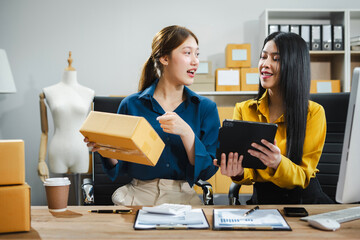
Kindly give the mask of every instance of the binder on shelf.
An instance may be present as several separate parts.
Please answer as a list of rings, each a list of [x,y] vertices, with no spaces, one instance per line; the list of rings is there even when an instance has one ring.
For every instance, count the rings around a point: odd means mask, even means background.
[[[341,25],[333,25],[333,50],[344,50],[344,45],[343,30],[343,26]]]
[[[289,32],[290,30],[290,26],[288,25],[280,25],[280,31],[283,32]]]
[[[329,51],[333,49],[332,46],[332,25],[328,24],[322,26],[322,50],[325,50]]]
[[[322,41],[321,36],[321,25],[311,25],[311,50],[321,50],[321,45]]]
[[[290,25],[290,32],[295,33],[299,35],[300,35],[300,25]]]
[[[272,33],[280,31],[279,30],[279,25],[275,24],[269,24],[268,27],[268,31],[269,35]]]
[[[310,42],[311,44],[310,39],[311,41],[310,37],[311,37],[310,25],[301,25],[300,28],[300,33],[302,38],[303,38],[307,45],[309,50],[311,49],[310,46]]]

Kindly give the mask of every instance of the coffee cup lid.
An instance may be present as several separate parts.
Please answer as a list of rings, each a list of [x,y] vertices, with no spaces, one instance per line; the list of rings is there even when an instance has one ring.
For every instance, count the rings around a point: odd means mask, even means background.
[[[46,186],[61,186],[70,185],[70,181],[68,177],[65,177],[61,178],[49,178],[45,179],[45,181],[43,185]]]

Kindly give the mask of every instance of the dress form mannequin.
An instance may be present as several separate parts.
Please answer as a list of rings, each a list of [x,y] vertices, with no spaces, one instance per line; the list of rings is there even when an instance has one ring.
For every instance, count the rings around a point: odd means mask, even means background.
[[[94,91],[77,83],[77,77],[75,69],[71,66],[72,60],[70,51],[68,61],[69,65],[65,70],[61,81],[54,85],[44,88],[40,96],[41,127],[42,131],[39,155],[38,172],[39,176],[42,181],[49,177],[49,171],[45,161],[47,149],[48,129],[48,124],[46,107],[44,99],[46,99],[46,102],[52,114],[54,123],[54,134],[49,145],[48,159],[50,171],[57,174],[72,173],[87,173],[89,169],[89,149],[83,141],[83,137],[79,131],[82,124],[86,118],[90,110],[91,103],[94,97]]]

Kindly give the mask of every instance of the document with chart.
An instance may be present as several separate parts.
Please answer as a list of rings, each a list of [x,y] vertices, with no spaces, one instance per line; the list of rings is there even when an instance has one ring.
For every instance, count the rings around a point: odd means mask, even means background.
[[[140,208],[137,213],[136,218],[134,224],[134,229],[138,230],[151,229],[205,229],[209,228],[209,224],[206,218],[202,209],[193,209],[186,211],[174,214],[169,214],[150,212],[146,211]]]
[[[214,209],[213,214],[213,229],[216,230],[271,230],[282,230],[291,231],[291,228],[281,214],[277,209],[259,209],[255,211],[251,212],[251,214],[246,215],[249,209]]]

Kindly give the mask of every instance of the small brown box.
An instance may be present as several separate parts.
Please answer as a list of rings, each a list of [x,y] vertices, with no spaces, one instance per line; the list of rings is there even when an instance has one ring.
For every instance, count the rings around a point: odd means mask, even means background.
[[[25,161],[24,144],[24,140],[0,140],[0,185],[6,185],[25,184]]]
[[[0,233],[15,232],[30,231],[31,224],[30,217],[31,216],[30,211],[31,202],[30,201],[30,187],[26,183],[21,185],[5,186],[0,186]]]
[[[206,79],[213,79],[215,79],[211,77],[213,77],[212,70],[212,63],[209,61],[200,61],[197,69],[194,82],[206,82],[210,81]],[[196,79],[198,78],[199,80]],[[213,81],[215,80],[211,80]]]
[[[340,80],[311,80],[310,94],[311,93],[329,93],[334,92],[332,93],[340,92]]]
[[[215,82],[209,83],[194,83],[188,87],[193,91],[198,92],[206,92],[211,91],[209,92],[215,91]]]
[[[198,69],[197,69],[193,84],[188,87],[193,91],[198,92],[215,91],[215,77],[212,73],[212,71],[211,62],[207,61],[200,61]]]
[[[219,69],[216,69],[216,91],[240,91],[240,69],[238,68],[223,68]]]
[[[100,149],[98,152],[104,157],[113,158],[120,160],[132,162],[151,166],[155,166],[165,146],[162,140],[145,118],[141,117],[119,114],[91,111],[89,115],[81,127],[80,131],[84,136],[88,138],[90,142],[95,142]]]
[[[228,44],[226,47],[226,53],[225,51],[226,59],[226,67],[231,68],[247,67],[251,67],[251,44]]]
[[[258,90],[259,82],[259,73],[258,68],[241,68],[241,76],[240,80],[241,86],[241,91],[256,91]]]

